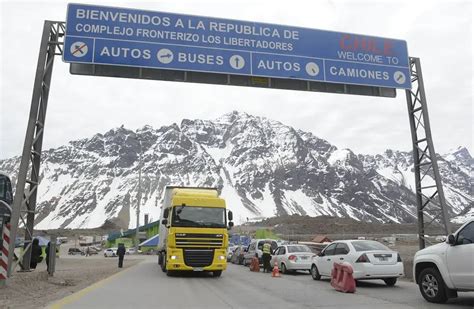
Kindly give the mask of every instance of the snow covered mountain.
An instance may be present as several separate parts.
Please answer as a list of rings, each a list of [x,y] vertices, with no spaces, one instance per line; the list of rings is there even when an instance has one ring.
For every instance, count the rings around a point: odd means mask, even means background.
[[[163,189],[167,185],[215,186],[221,190],[237,222],[286,214],[297,214],[313,216],[324,215],[345,217],[374,222],[412,222],[416,220],[412,153],[388,150],[380,155],[357,155],[348,149],[338,149],[325,140],[275,121],[234,111],[215,120],[183,120],[181,125],[174,124],[157,129],[147,126],[135,131],[122,127],[85,139],[71,142],[66,146],[43,151],[37,222],[36,229],[66,228],[89,228],[101,226],[107,220],[125,228],[135,226],[136,216],[139,157],[143,152],[143,173],[141,214],[148,213],[153,221],[158,219]],[[473,159],[464,147],[439,157],[450,214],[460,220],[473,213],[472,176]],[[0,169],[15,175],[19,165],[19,157],[0,161]]]

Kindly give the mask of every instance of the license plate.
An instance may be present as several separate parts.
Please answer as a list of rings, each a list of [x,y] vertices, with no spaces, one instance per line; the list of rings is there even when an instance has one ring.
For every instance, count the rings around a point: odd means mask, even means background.
[[[204,271],[202,270],[204,269],[200,267],[197,267],[193,268],[193,271],[200,272]]]
[[[303,260],[307,260],[309,258],[306,256],[301,256],[300,258]]]
[[[388,258],[386,257],[380,257],[379,260],[382,261],[388,261]]]

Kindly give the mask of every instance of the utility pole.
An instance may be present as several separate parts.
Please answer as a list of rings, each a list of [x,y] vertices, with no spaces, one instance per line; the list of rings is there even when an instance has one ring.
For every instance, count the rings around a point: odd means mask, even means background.
[[[141,183],[142,163],[142,144],[140,139],[139,141],[140,146],[139,167],[139,179],[138,183],[137,202],[137,210],[136,214],[137,218],[136,229],[136,235],[135,252],[138,252],[139,242],[139,225],[141,197]]]

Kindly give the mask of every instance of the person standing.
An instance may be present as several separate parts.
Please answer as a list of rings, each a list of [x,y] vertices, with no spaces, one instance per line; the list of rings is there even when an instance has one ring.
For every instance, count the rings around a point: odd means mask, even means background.
[[[36,269],[37,264],[41,262],[42,260],[42,249],[40,245],[39,244],[39,240],[38,238],[34,238],[32,244],[31,249],[30,268],[32,269]]]
[[[118,263],[118,267],[121,268],[123,267],[123,262],[126,251],[125,247],[123,243],[121,243],[118,245],[117,254],[119,259]]]
[[[269,241],[266,241],[263,245],[262,252],[263,252],[262,256],[263,264],[263,272],[270,272],[271,270],[270,262],[271,258],[271,245]]]
[[[49,241],[45,250],[46,255],[46,259],[47,271],[49,274],[49,267],[50,251],[50,243]]]

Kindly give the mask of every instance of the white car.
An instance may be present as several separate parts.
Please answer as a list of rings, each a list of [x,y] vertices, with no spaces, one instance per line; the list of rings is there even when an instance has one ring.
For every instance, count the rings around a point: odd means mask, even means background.
[[[418,285],[422,295],[428,302],[441,303],[445,302],[450,298],[457,297],[457,291],[474,291],[474,218],[469,220],[453,234],[449,235],[446,242],[437,244],[418,251],[415,255],[413,265],[413,277]]]
[[[289,271],[294,271],[299,270],[310,271],[311,267],[311,260],[314,254],[308,246],[304,245],[295,244],[293,245],[284,245],[277,248],[274,252],[271,262],[272,268],[276,263],[282,273],[286,273]]]
[[[313,258],[311,268],[311,274],[314,280],[319,280],[322,276],[331,277],[331,273],[334,263],[348,262],[352,267],[354,271],[353,276],[355,280],[381,279],[389,286],[395,285],[397,278],[404,275],[404,267],[399,254],[379,242],[370,240],[343,240],[333,242],[326,247],[320,254]]]
[[[117,255],[116,253],[118,248],[109,248],[104,250],[104,257],[116,257]]]
[[[141,252],[143,251],[139,250],[138,251],[133,247],[129,248],[126,249],[126,254],[128,255],[132,254],[133,255],[138,253],[139,254],[143,253]]]

